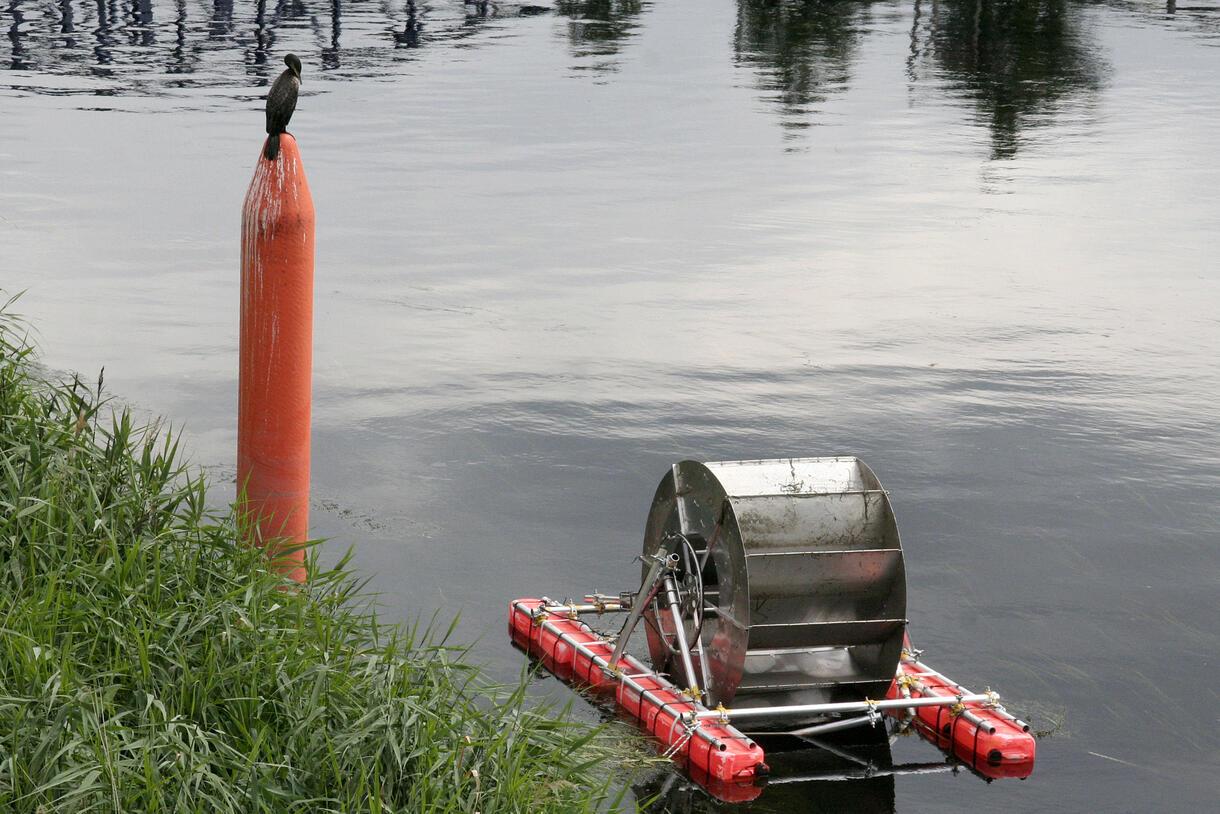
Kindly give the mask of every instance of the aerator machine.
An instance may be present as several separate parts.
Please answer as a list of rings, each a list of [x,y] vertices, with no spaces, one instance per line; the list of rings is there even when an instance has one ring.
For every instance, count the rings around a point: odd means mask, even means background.
[[[702,784],[720,784],[722,798],[749,799],[723,790],[725,785],[752,785],[770,772],[757,734],[784,734],[821,746],[824,735],[889,720],[891,729],[910,728],[949,756],[987,778],[1029,776],[1033,767],[1036,745],[1027,725],[1006,711],[993,691],[974,693],[926,665],[907,637],[905,570],[898,531],[887,493],[869,467],[853,456],[702,463],[688,460],[674,465],[658,486],[645,527],[640,588],[616,595],[596,593],[578,599],[522,598],[509,603],[509,629],[512,640],[562,680],[612,694],[619,709],[659,740],[665,755],[681,762]],[[617,632],[597,632],[588,620],[614,614],[624,620]],[[627,649],[641,628],[647,639],[648,664]]]

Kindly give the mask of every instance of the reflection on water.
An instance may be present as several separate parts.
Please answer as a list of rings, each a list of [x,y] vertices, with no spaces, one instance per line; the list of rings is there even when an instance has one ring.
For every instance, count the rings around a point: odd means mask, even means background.
[[[394,29],[393,34],[396,45],[403,48],[417,48],[420,44],[420,34],[423,27],[418,15],[415,0],[407,0],[405,11],[405,20],[401,29]]]
[[[29,67],[25,59],[25,48],[22,37],[21,26],[24,21],[24,16],[21,10],[19,0],[11,0],[7,10],[11,18],[11,24],[7,32],[8,38],[11,45],[11,54],[9,67],[15,70],[23,70]]]
[[[948,81],[950,92],[969,99],[992,134],[994,159],[1014,156],[1022,129],[1052,118],[1056,112],[1072,106],[1087,106],[1101,84],[1104,67],[1082,23],[1078,4],[1063,0],[914,0],[907,74],[913,84],[923,80]],[[828,97],[849,88],[857,54],[878,4],[851,0],[739,0],[734,45],[737,60],[758,70],[760,90],[779,107],[783,126],[800,130],[815,123],[818,110]]]
[[[1067,108],[1088,108],[1102,84],[1103,64],[1077,4],[1063,0],[916,0],[912,32],[912,59],[908,66],[913,80],[931,73],[948,79],[954,92],[970,100],[992,135],[992,158],[1010,158],[1016,154],[1022,130],[1053,118],[1054,114]]]
[[[1175,0],[1166,0],[1165,13],[1181,27],[1187,30],[1213,35],[1220,35],[1220,4],[1201,2],[1190,2],[1186,4],[1180,4]],[[1126,2],[1115,0],[1115,3],[1138,13],[1147,11],[1147,6],[1136,2]]]
[[[156,93],[164,87],[223,86],[233,81],[232,53],[241,52],[243,74],[266,80],[279,69],[271,51],[290,50],[319,56],[322,70],[349,78],[382,74],[404,56],[395,50],[467,40],[488,23],[559,13],[563,20],[561,36],[570,43],[576,67],[612,71],[621,46],[635,34],[648,3],[641,0],[562,0],[552,5],[477,0],[430,3],[402,0],[375,2],[352,0],[262,0],[237,5],[231,0],[136,0],[124,6],[113,0],[61,0],[55,7],[22,0],[8,0],[8,51],[6,68],[69,77],[121,77],[123,82],[101,88],[92,85],[12,83],[16,87],[40,93]],[[89,30],[94,38],[91,56],[83,52],[84,44],[70,35],[79,27]]]
[[[640,24],[640,16],[651,4],[642,0],[556,0],[555,7],[558,12],[568,18],[567,35],[574,55],[580,58],[593,58],[592,62],[582,62],[582,67],[600,71],[614,70],[616,57],[623,45],[636,31]]]
[[[244,4],[228,0],[133,0],[125,5],[112,0],[62,0],[55,6],[10,0],[6,68],[37,72],[39,76],[1,82],[21,91],[48,94],[127,94],[158,95],[171,88],[233,87],[234,82],[264,84],[280,69],[276,52],[294,50],[309,58],[316,54],[323,73],[342,79],[383,75],[421,45],[451,43],[474,37],[487,23],[550,12],[549,7],[489,2],[418,3],[414,0],[375,2],[352,0],[260,0]],[[80,30],[91,32],[92,45],[71,35]],[[624,14],[616,10],[608,16],[617,19]]]
[[[759,85],[765,97],[779,106],[783,125],[788,128],[804,128],[813,123],[811,115],[829,95],[845,90],[849,83],[853,59],[861,41],[873,4],[867,0],[798,0],[792,3],[781,0],[738,0],[737,23],[734,36],[734,50],[738,63],[756,68],[760,76]]]
[[[942,773],[955,770],[945,761],[923,764],[895,764],[886,737],[886,727],[882,726],[869,737],[838,738],[821,749],[773,738],[766,744],[768,764],[772,771],[772,776],[753,785],[731,784],[700,778],[703,788],[687,777],[668,771],[659,772],[640,781],[632,788],[638,800],[656,800],[656,811],[666,814],[707,814],[714,812],[755,809],[750,803],[765,801],[767,812],[850,812],[854,814],[892,814],[896,811],[895,778],[904,774]]]
[[[616,71],[624,46],[641,30],[651,4],[643,0],[555,0],[552,6],[481,0],[421,4],[413,0],[261,0],[245,4],[216,0],[62,0],[54,4],[8,0],[7,58],[2,61],[9,69],[37,74],[8,81],[10,89],[43,94],[156,95],[168,90],[268,83],[279,68],[274,52],[291,50],[318,59],[323,76],[344,80],[388,74],[420,47],[464,44],[492,24],[549,14],[569,47],[576,68],[601,72]],[[1023,131],[1091,108],[1104,81],[1105,64],[1082,16],[1088,4],[1064,0],[910,0],[910,42],[905,75],[915,89],[925,84],[973,105],[978,122],[991,130],[993,159],[1016,155]],[[867,0],[738,0],[731,49],[736,64],[755,71],[761,98],[774,105],[790,138],[817,122],[826,102],[851,87],[856,60],[880,13],[893,14],[896,4]],[[1182,7],[1169,0],[1160,21],[1204,32],[1220,30],[1220,7]],[[1117,9],[1148,17],[1149,6],[1112,0]]]

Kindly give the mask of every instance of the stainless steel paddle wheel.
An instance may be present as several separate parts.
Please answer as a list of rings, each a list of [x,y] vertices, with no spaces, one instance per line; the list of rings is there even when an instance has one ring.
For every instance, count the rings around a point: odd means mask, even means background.
[[[556,675],[596,691],[613,692],[617,707],[660,741],[665,755],[683,763],[698,781],[724,800],[748,800],[757,791],[739,785],[767,776],[769,769],[756,735],[782,734],[843,756],[821,736],[857,727],[877,726],[886,715],[897,729],[910,730],[986,778],[1029,776],[1037,749],[1029,726],[1004,709],[995,691],[973,692],[928,666],[906,638],[906,587],[902,548],[888,496],[869,467],[853,456],[674,464],[657,488],[645,527],[640,588],[615,595],[596,593],[575,599],[523,598],[509,603],[509,635]],[[618,633],[596,630],[584,619],[607,614],[628,615]],[[629,650],[630,637],[642,626],[646,631],[650,665]],[[889,773],[953,770],[957,762],[889,767]]]
[[[884,698],[900,661],[906,622],[906,582],[900,540],[888,496],[869,467],[854,456],[675,464],[658,486],[646,524],[643,548],[643,584],[624,632],[628,636],[638,617],[644,620],[653,667],[711,707],[731,704],[737,710]],[[765,728],[766,715],[755,721]]]

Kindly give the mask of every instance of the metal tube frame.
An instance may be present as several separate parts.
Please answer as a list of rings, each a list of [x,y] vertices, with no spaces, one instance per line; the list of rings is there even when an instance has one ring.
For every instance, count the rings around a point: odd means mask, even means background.
[[[913,763],[885,768],[863,767],[854,770],[850,769],[767,778],[767,785],[775,785],[842,780],[870,779],[878,777],[949,773],[958,772],[958,765],[951,763]]]
[[[663,584],[666,595],[666,600],[675,628],[675,636],[687,681],[687,688],[691,695],[696,696],[701,694],[685,633],[677,591],[672,574],[668,573],[663,577]]]
[[[901,660],[919,668],[919,672],[911,674],[938,678],[961,692],[967,692],[966,688],[951,678],[919,661],[918,657],[905,650]],[[997,703],[989,710],[1000,717],[1009,721],[1024,732],[1030,732],[1030,725],[1010,713],[1001,705]],[[994,733],[994,727],[990,727],[989,734]],[[975,725],[986,725],[981,720]],[[973,715],[968,720],[975,723]]]
[[[579,603],[561,603],[549,602],[542,606],[542,610],[551,614],[562,615],[566,614],[570,615],[574,613],[579,615],[588,614],[596,614],[619,613],[628,612],[630,607],[615,600],[599,604]]]
[[[1019,724],[1018,720],[1005,713],[999,703],[999,695],[993,692],[981,693],[962,693],[958,695],[911,697],[889,700],[746,708],[736,710],[721,708],[711,710],[694,696],[685,702],[692,710],[678,715],[687,722],[691,735],[715,748],[722,740],[709,734],[699,726],[701,721],[715,719],[727,725],[735,718],[865,712],[864,716],[796,730],[791,733],[822,747],[815,739],[816,735],[875,721],[875,712],[891,709],[908,709],[969,703],[986,703],[990,711],[997,712]],[[634,675],[625,673],[611,666],[624,658],[621,648],[625,637],[621,635],[610,661],[595,651],[587,643],[569,639],[566,634],[552,628],[552,632],[580,652],[605,673],[611,674],[643,699],[653,700],[659,706],[668,706],[674,702],[664,702],[651,690],[642,686]],[[956,771],[956,763],[901,766],[879,770],[865,769],[865,776],[877,776]],[[626,655],[629,664],[641,671],[640,675],[657,676],[631,655]],[[960,684],[921,664],[925,675],[935,676],[960,689]],[[784,779],[774,778],[769,782],[799,782],[800,778]],[[664,559],[657,557],[658,563],[649,573],[659,572]],[[567,609],[572,606],[550,605],[539,609]],[[974,717],[968,710],[962,713],[969,720]],[[840,773],[842,777],[860,776],[853,773]],[[749,744],[753,741],[742,733],[741,738]],[[544,618],[541,623],[548,627],[552,624]],[[587,631],[593,631],[581,622]]]
[[[830,722],[794,730],[787,734],[805,738],[815,737],[822,734],[826,734],[845,729],[853,728],[867,724],[875,725],[878,719],[876,715],[867,715]]]
[[[778,717],[863,712],[869,713],[862,717],[825,723],[790,732],[798,737],[815,736],[874,722],[876,711],[903,708],[912,716],[916,707],[952,705],[962,703],[987,703],[991,711],[1025,731],[1029,731],[1029,725],[1008,713],[998,702],[1000,697],[994,693],[972,694],[952,679],[911,657],[905,657],[904,661],[920,668],[915,674],[938,678],[957,689],[959,694],[945,696],[932,694],[932,689],[920,683],[915,686],[923,697],[911,698],[905,690],[903,699],[785,706],[711,710],[701,704],[704,710],[692,713],[696,719],[718,718],[724,722],[747,717]],[[686,638],[677,591],[670,569],[670,557],[656,555],[641,590],[643,601],[632,602],[630,615],[619,636],[610,659],[601,669],[612,674],[623,657],[627,641],[640,619],[644,609],[660,589],[665,589],[665,600],[673,620],[678,648],[688,686],[686,692],[696,700],[702,693]],[[544,598],[543,610],[549,613],[573,615],[587,613],[624,612],[625,608],[613,601],[599,604],[555,603]],[[967,709],[959,713],[968,722],[989,734],[995,733],[995,726]],[[589,652],[595,663],[603,659]]]
[[[611,672],[615,670],[624,653],[627,641],[637,625],[645,608],[655,595],[661,574],[668,561],[668,549],[662,547],[662,552],[653,556],[653,561],[634,602],[627,620],[617,639],[613,653],[606,669]]]
[[[632,675],[612,669],[606,657],[598,654],[586,643],[567,638],[567,636],[553,627],[549,621],[543,619],[542,624],[579,652],[585,656],[605,673],[616,674],[618,680],[643,698],[654,700],[658,706],[665,706],[674,703],[663,701],[651,690],[642,686]],[[706,732],[698,725],[701,718],[709,717],[691,713],[679,714],[679,718],[687,721],[691,728],[692,737],[696,737],[714,747],[722,740]],[[655,676],[663,682],[668,683],[629,654],[623,657],[633,666],[639,669],[642,675]],[[692,698],[684,702],[698,710],[709,712],[706,706],[696,699]],[[742,734],[741,739],[752,745],[752,739]],[[674,692],[681,694],[681,690],[671,684]],[[586,631],[594,632],[585,624]]]
[[[851,702],[834,702],[830,703],[716,710],[694,713],[698,719],[716,718],[726,722],[736,719],[754,717],[779,717],[878,711],[892,709],[939,706],[948,706],[960,703],[995,703],[999,697],[996,693],[966,694],[954,696],[931,696],[918,698]]]

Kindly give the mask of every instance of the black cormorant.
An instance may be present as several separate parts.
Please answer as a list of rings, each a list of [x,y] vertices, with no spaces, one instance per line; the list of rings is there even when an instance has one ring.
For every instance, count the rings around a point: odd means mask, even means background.
[[[279,148],[280,134],[285,132],[296,106],[301,79],[301,61],[296,55],[290,53],[285,56],[284,61],[288,68],[279,75],[271,87],[266,100],[266,130],[268,137],[264,152],[265,159],[273,160],[278,156]]]

